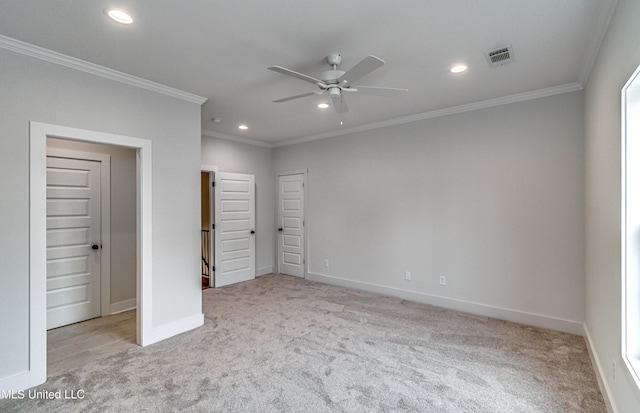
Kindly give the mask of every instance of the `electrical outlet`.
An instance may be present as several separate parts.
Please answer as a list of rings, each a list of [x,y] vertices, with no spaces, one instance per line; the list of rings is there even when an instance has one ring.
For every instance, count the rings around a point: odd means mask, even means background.
[[[411,279],[411,272],[407,271],[405,273],[405,280],[410,281]]]
[[[326,259],[324,261],[324,267],[327,268],[329,267],[329,261],[330,260]]]
[[[616,363],[614,359],[612,362],[612,378],[615,383],[616,381],[616,372],[617,374],[616,367]]]
[[[440,278],[439,282],[441,286],[445,286],[446,284],[446,277],[444,276],[440,276]]]

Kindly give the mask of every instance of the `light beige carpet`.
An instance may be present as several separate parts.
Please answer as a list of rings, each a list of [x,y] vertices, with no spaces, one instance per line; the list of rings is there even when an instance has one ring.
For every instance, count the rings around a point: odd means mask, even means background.
[[[79,400],[0,400],[0,410],[4,412],[143,411],[246,412],[538,412],[606,412],[586,347],[582,337],[447,310],[440,308],[284,276],[265,276],[252,281],[222,288],[203,291],[204,327],[144,348],[134,348],[51,378],[36,390],[84,391],[84,398]]]

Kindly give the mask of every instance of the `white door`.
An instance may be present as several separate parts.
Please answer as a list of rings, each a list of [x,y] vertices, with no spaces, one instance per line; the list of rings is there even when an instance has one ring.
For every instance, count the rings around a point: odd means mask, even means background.
[[[278,268],[280,273],[304,278],[304,174],[295,174],[293,175],[285,175],[279,176],[278,181],[279,192],[278,195]]]
[[[215,175],[215,246],[215,288],[230,284],[255,279],[255,175],[218,172]]]
[[[100,262],[101,258],[100,179],[100,162],[61,158],[47,157],[47,328],[50,329],[100,316]]]

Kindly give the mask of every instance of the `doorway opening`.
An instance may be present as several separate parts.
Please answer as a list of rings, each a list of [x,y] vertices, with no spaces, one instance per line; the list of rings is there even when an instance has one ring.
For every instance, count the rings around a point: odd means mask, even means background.
[[[250,280],[255,278],[256,233],[255,176],[250,174],[219,172],[217,167],[201,165],[201,209],[202,257],[203,287],[218,287]],[[204,277],[208,268],[208,278]]]
[[[136,345],[136,152],[132,149],[92,143],[47,138],[47,375],[52,376]]]
[[[136,166],[136,185],[135,210],[136,220],[135,237],[136,251],[135,255],[136,265],[135,277],[136,291],[136,343],[142,346],[155,342],[152,327],[151,271],[152,259],[151,238],[152,230],[152,161],[152,143],[148,140],[125,136],[35,122],[30,122],[30,209],[29,213],[30,227],[30,277],[29,370],[15,379],[15,386],[19,388],[30,388],[45,382],[47,375],[47,168],[47,138],[55,138],[70,141],[109,145],[135,150]]]
[[[213,182],[215,182],[215,172],[212,166],[205,170],[203,165],[201,172],[201,256],[202,290],[207,289],[215,286],[215,258],[214,203],[215,201],[213,187]]]

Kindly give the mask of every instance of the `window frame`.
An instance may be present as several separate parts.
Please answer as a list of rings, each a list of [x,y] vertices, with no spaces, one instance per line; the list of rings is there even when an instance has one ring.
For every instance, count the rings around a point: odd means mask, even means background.
[[[640,65],[623,87],[621,93],[621,275],[621,357],[628,373],[632,377],[638,391],[640,391],[640,161],[640,94]]]

